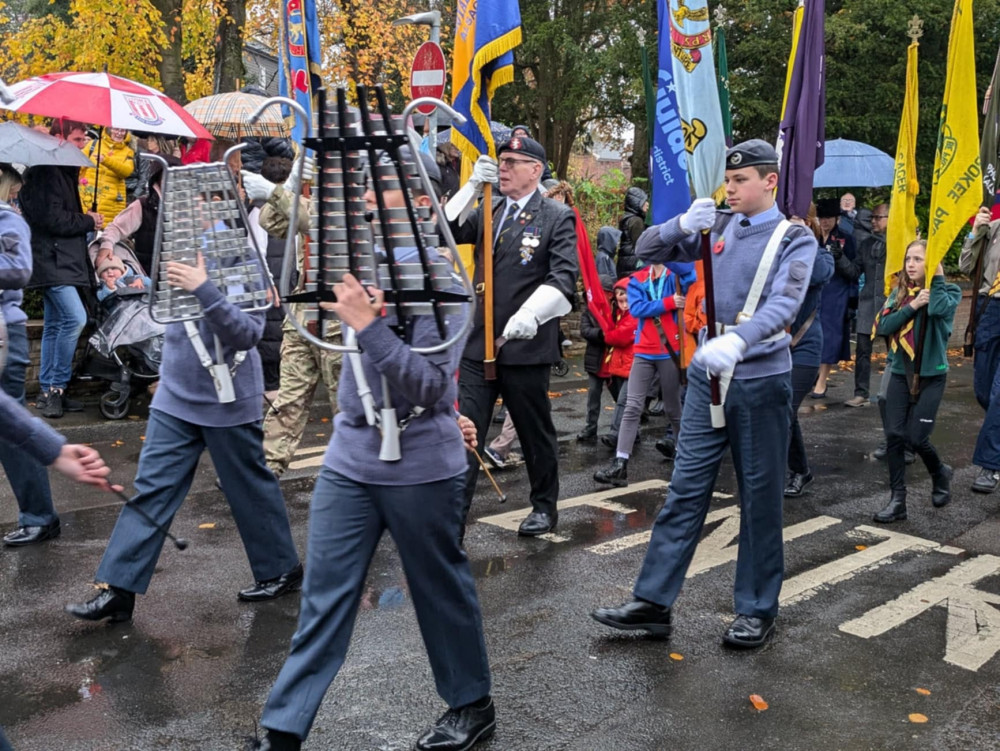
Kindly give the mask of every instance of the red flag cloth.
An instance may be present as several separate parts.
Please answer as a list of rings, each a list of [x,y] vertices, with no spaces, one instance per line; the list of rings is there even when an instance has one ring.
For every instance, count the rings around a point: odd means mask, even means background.
[[[603,290],[598,273],[594,256],[588,236],[578,209],[574,205],[573,209],[576,215],[577,248],[580,271],[583,282],[588,308],[603,331],[609,331],[613,326],[613,316],[607,297]]]

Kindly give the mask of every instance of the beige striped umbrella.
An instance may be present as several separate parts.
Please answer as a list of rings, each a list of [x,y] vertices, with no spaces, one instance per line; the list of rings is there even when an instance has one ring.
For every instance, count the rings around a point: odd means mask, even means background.
[[[253,114],[268,98],[240,92],[229,92],[205,97],[187,104],[184,108],[191,116],[205,127],[214,137],[236,141],[246,137],[290,137],[290,131],[281,114],[281,108],[277,106],[267,108],[257,122],[250,124],[250,120]]]

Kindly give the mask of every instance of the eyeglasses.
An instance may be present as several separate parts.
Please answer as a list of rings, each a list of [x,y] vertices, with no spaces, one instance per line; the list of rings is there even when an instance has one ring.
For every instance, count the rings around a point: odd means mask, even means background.
[[[507,158],[501,158],[499,161],[499,165],[508,169],[513,169],[515,164],[537,164],[536,160]]]

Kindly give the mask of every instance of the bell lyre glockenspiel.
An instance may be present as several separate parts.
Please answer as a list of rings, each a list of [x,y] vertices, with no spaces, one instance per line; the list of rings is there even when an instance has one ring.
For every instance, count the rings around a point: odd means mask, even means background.
[[[144,158],[156,158],[163,166],[162,198],[156,226],[151,274],[152,286],[149,303],[151,318],[161,324],[183,323],[201,363],[212,376],[220,402],[225,403],[235,400],[232,377],[247,353],[238,351],[232,364],[225,363],[219,337],[214,337],[214,356],[210,352],[195,324],[204,314],[201,304],[193,293],[172,285],[167,281],[166,266],[170,262],[196,265],[202,258],[209,281],[216,286],[227,300],[247,312],[262,311],[273,305],[275,292],[265,259],[248,229],[249,219],[234,176],[229,166],[233,154],[245,146],[241,143],[226,151],[221,162],[203,163],[171,167],[158,155],[144,154]]]
[[[399,436],[409,422],[421,414],[418,407],[400,420],[393,407],[388,381],[382,376],[382,404],[378,409],[367,383],[354,331],[344,326],[341,344],[322,336],[332,314],[319,304],[335,300],[334,287],[348,273],[383,292],[388,323],[401,338],[406,336],[407,321],[415,316],[433,316],[440,343],[412,351],[423,354],[442,351],[461,342],[471,328],[474,314],[474,292],[426,168],[418,156],[419,142],[405,128],[414,107],[431,103],[447,112],[460,124],[465,119],[441,101],[423,98],[410,103],[400,118],[392,116],[382,87],[374,88],[377,113],[370,112],[367,87],[357,86],[358,108],[348,106],[346,90],[338,88],[331,102],[322,88],[318,91],[317,135],[302,108],[292,100],[277,97],[262,105],[255,117],[271,105],[282,104],[291,108],[303,123],[306,135],[294,167],[301,179],[307,148],[315,153],[317,177],[310,200],[310,229],[304,269],[304,291],[291,290],[292,271],[296,266],[296,237],[290,232],[286,242],[285,261],[279,287],[283,302],[305,304],[304,319],[289,314],[289,321],[307,340],[322,348],[346,353],[369,424],[381,430],[382,442],[379,458],[386,462],[400,459]],[[299,194],[290,200],[289,227],[298,227]],[[402,206],[387,204],[386,193],[401,190]],[[430,206],[420,206],[414,196],[421,194],[431,197]],[[307,320],[318,320],[317,334],[310,332]],[[451,261],[437,251],[440,246],[450,250]],[[374,206],[365,197],[371,190]]]

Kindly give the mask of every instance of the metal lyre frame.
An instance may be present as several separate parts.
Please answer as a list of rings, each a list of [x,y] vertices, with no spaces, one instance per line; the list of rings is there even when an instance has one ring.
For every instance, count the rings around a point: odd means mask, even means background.
[[[317,303],[336,300],[328,277],[327,254],[324,249],[328,227],[324,212],[324,201],[332,200],[330,182],[323,177],[324,157],[332,153],[339,156],[342,173],[346,176],[350,162],[357,162],[359,153],[367,154],[373,187],[378,207],[377,217],[371,216],[371,234],[345,211],[348,271],[365,284],[368,270],[360,264],[354,249],[372,240],[372,264],[370,281],[380,284],[379,266],[384,266],[388,277],[388,289],[384,289],[385,304],[395,309],[395,332],[402,335],[409,315],[406,309],[416,304],[430,304],[442,342],[431,347],[413,348],[416,353],[429,354],[446,350],[464,338],[474,323],[474,289],[467,270],[459,257],[453,236],[426,169],[419,155],[420,145],[413,135],[394,131],[395,125],[381,86],[375,89],[381,125],[376,127],[368,107],[366,87],[357,88],[361,133],[349,134],[352,125],[344,89],[338,89],[336,96],[336,127],[330,122],[325,88],[318,91],[318,137],[313,137],[313,127],[304,109],[294,100],[278,96],[263,103],[250,120],[255,121],[269,106],[282,105],[289,107],[303,125],[305,136],[294,166],[301,181],[307,149],[316,151],[319,195],[316,240],[318,244],[315,290],[294,294],[291,286],[292,272],[297,264],[297,238],[299,194],[290,202],[289,227],[279,291],[283,302]],[[389,153],[404,197],[404,204],[423,275],[423,289],[404,289],[395,258],[396,245],[390,233],[389,209],[385,206],[380,174],[378,152]],[[435,230],[450,250],[464,288],[463,294],[435,288],[431,258],[417,209],[409,190],[409,178],[399,150],[404,146],[408,147],[423,190],[430,197],[433,214],[437,220]],[[352,337],[340,345],[312,334],[305,323],[289,313],[288,319],[298,332],[313,344],[328,350],[355,354],[360,351]],[[445,111],[460,125],[466,119],[442,101],[425,97],[412,101],[404,110],[401,117],[403,131],[415,107],[431,104]],[[462,326],[447,338],[444,305],[464,304],[466,315]],[[375,231],[380,228],[385,261],[379,260],[374,248]],[[345,206],[349,187],[345,178],[343,186]],[[320,329],[328,312],[320,308]]]
[[[222,251],[199,247],[203,232],[195,227],[204,218],[213,223],[208,232],[214,236],[214,222],[238,219],[243,223],[243,231],[229,230],[236,234],[226,239],[233,244],[231,257],[239,257],[244,274],[234,279],[228,279],[224,268],[208,268],[209,280],[217,285],[229,301],[248,312],[263,311],[274,305],[269,292],[274,288],[265,259],[249,228],[249,220],[234,178],[228,167],[229,158],[247,144],[237,144],[225,152],[221,163],[197,164],[171,167],[160,155],[145,153],[141,157],[159,161],[163,168],[161,204],[155,231],[152,268],[147,270],[153,282],[149,302],[150,314],[154,321],[163,324],[197,320],[203,317],[201,306],[194,295],[169,286],[160,267],[167,262],[196,263],[197,253],[202,252],[207,265],[211,257],[221,255]],[[211,170],[219,174],[214,179],[191,187],[189,215],[179,237],[169,238],[166,221],[175,222],[182,216],[168,216],[172,211],[183,212],[185,208],[172,205],[171,182],[173,177],[193,175]],[[195,206],[195,198],[218,190],[223,192],[223,206],[209,198]],[[245,286],[246,291],[236,294],[227,288],[236,281]],[[251,261],[258,267],[256,272],[246,272]],[[181,247],[164,248],[164,242],[178,243]],[[170,232],[178,230],[171,226]]]

